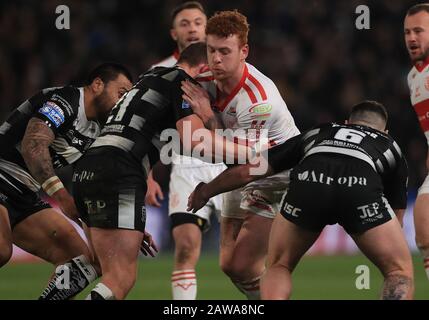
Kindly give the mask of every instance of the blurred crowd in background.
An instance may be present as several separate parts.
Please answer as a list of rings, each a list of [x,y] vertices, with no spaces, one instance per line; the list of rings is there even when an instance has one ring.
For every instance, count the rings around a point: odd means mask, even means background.
[[[390,113],[389,130],[405,152],[410,168],[410,188],[414,189],[420,185],[425,175],[426,143],[410,104],[406,79],[407,74],[411,67],[404,43],[403,20],[407,9],[417,1],[362,0],[340,1],[318,0],[311,1],[265,0],[261,1],[232,0],[228,1],[201,1],[209,16],[218,10],[237,9],[248,17],[250,25],[250,55],[248,60],[274,81],[280,90],[300,129],[304,130],[319,123],[329,121],[343,121],[352,105],[363,99],[375,99],[386,105]],[[172,53],[176,45],[169,36],[171,9],[181,1],[135,0],[120,1],[116,0],[84,1],[52,0],[1,0],[0,5],[0,120],[4,120],[9,112],[27,98],[42,88],[70,84],[82,84],[88,71],[102,61],[118,61],[129,67],[135,77],[153,64]],[[57,30],[55,26],[55,8],[59,5],[68,5],[71,13],[70,30]],[[359,30],[355,28],[356,7],[363,4],[370,8],[370,30]]]

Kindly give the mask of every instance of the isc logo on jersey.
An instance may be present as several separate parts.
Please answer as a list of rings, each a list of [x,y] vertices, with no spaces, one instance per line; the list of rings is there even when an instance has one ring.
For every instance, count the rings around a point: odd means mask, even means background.
[[[60,107],[56,104],[48,100],[38,112],[44,115],[50,120],[51,120],[54,125],[58,128],[61,124],[63,124],[65,119],[64,114],[64,113]]]

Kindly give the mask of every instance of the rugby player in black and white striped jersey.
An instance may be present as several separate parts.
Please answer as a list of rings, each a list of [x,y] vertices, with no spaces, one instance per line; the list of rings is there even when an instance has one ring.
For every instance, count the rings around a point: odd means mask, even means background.
[[[67,263],[70,271],[70,280],[69,289],[58,290],[53,281],[40,297],[46,299],[65,299],[74,296],[98,276],[94,267],[90,250],[69,221],[41,199],[38,192],[41,189],[58,204],[63,213],[73,220],[78,221],[78,214],[73,198],[55,173],[55,169],[69,165],[77,161],[100,133],[100,122],[104,121],[108,113],[122,95],[132,87],[131,75],[125,67],[115,63],[105,63],[94,69],[89,76],[87,85],[81,88],[70,86],[44,89],[19,106],[0,127],[0,266],[6,264],[11,257],[13,244],[57,266]]]

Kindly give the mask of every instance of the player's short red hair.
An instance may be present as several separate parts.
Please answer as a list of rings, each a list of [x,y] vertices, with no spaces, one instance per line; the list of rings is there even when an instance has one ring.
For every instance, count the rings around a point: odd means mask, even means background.
[[[248,40],[249,25],[245,16],[236,10],[232,11],[222,11],[218,12],[208,20],[206,27],[206,35],[215,35],[219,37],[228,37],[232,35],[237,35],[239,39],[241,45],[247,44]]]

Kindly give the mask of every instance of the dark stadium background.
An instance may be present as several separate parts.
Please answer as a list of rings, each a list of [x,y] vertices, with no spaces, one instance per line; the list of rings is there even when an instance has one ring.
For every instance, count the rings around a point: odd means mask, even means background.
[[[391,134],[397,141],[406,155],[410,169],[409,185],[411,197],[426,175],[425,162],[427,145],[409,101],[406,77],[411,67],[404,43],[403,20],[406,10],[418,1],[361,0],[341,1],[232,0],[228,1],[199,1],[204,5],[209,16],[218,10],[238,9],[247,16],[250,24],[250,55],[248,60],[274,81],[281,92],[299,128],[305,130],[321,122],[334,121],[343,121],[352,105],[363,99],[377,100],[386,105],[390,113],[389,128]],[[175,46],[169,35],[171,8],[183,1],[133,0],[128,1],[110,0],[95,1],[37,0],[1,0],[0,5],[0,121],[4,120],[9,112],[27,98],[42,88],[70,84],[81,85],[88,71],[99,63],[107,60],[121,62],[129,67],[135,78],[152,64],[171,54]],[[71,30],[57,30],[55,26],[55,8],[59,5],[67,5],[71,12]],[[363,4],[370,8],[370,30],[356,30],[356,7]],[[161,232],[166,248],[171,248],[165,203],[162,212],[158,212],[162,225]],[[205,242],[205,249],[216,249],[217,229],[216,223]]]

